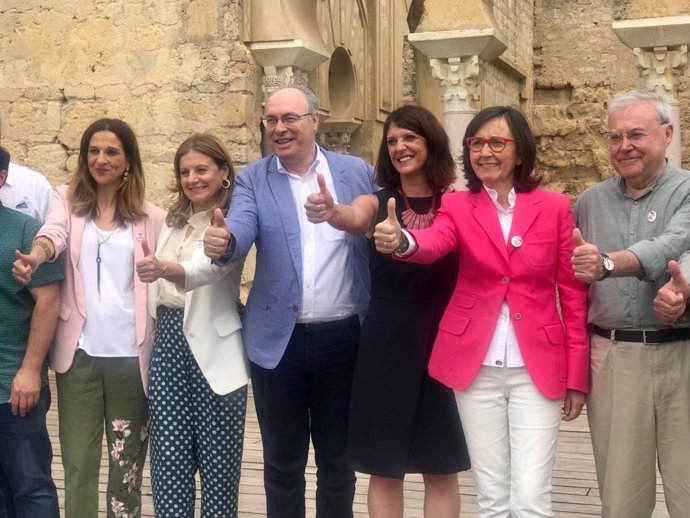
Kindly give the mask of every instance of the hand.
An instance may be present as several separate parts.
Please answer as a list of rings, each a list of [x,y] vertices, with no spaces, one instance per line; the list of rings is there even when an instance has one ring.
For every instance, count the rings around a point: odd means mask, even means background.
[[[152,253],[146,239],[142,243],[142,248],[145,258],[136,262],[136,270],[141,282],[150,283],[155,281],[164,276],[165,272],[165,268],[162,262],[158,260],[156,256]]]
[[[659,289],[653,303],[654,312],[657,318],[663,322],[670,324],[674,323],[684,312],[686,308],[686,302],[690,294],[690,285],[681,271],[677,261],[669,261],[668,268],[672,278],[663,286]]]
[[[573,389],[568,389],[564,401],[562,412],[563,413],[562,420],[568,422],[576,419],[580,414],[584,406],[586,397],[584,393]]]
[[[377,224],[373,235],[377,251],[384,254],[392,254],[400,244],[402,230],[397,218],[396,211],[396,203],[395,198],[390,197],[387,204],[388,215],[386,219]]]
[[[227,250],[230,239],[230,230],[220,208],[215,208],[213,215],[213,223],[205,232],[203,240],[204,244],[204,252],[206,256],[213,260],[219,259]]]
[[[333,216],[334,202],[333,198],[326,185],[325,180],[321,174],[317,174],[317,182],[319,186],[319,192],[311,194],[307,197],[307,201],[304,205],[308,220],[312,223],[318,223],[327,222]]]
[[[38,259],[30,254],[24,254],[16,249],[15,254],[16,260],[13,264],[12,274],[16,282],[23,285],[27,285],[32,279],[32,275],[37,269],[40,263]]]
[[[39,402],[41,386],[40,373],[24,367],[21,367],[17,372],[11,384],[9,401],[13,415],[18,415],[23,417],[33,409]]]
[[[575,246],[572,256],[572,265],[575,276],[578,280],[588,283],[597,282],[603,276],[603,266],[602,257],[596,245],[586,242],[583,238],[579,229],[575,228],[573,231],[573,239]]]

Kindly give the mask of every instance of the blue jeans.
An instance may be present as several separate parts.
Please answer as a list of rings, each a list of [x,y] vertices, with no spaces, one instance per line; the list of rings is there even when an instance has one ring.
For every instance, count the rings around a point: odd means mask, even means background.
[[[0,516],[11,518],[59,518],[59,512],[56,488],[51,475],[52,449],[46,425],[46,414],[50,405],[50,393],[48,385],[41,389],[39,404],[24,417],[13,415],[9,403],[0,405]]]
[[[305,518],[305,472],[310,436],[313,443],[317,468],[316,518],[351,518],[356,476],[345,458],[350,393],[360,331],[359,319],[355,316],[344,320],[320,324],[297,324],[282,359],[274,369],[265,369],[254,363],[250,364],[253,391],[264,451],[264,477],[268,518]]]

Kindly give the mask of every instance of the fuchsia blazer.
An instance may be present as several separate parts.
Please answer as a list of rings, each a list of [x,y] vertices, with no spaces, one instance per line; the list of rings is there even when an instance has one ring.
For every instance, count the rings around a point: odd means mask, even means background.
[[[67,198],[68,187],[64,185],[56,188],[53,193],[50,210],[45,222],[37,235],[50,239],[55,249],[55,256],[60,262],[65,279],[61,284],[61,304],[58,323],[54,342],[49,354],[49,364],[57,373],[65,373],[70,369],[87,314],[84,298],[83,280],[80,272],[77,268],[81,251],[81,243],[87,218],[72,213]],[[152,349],[155,324],[147,309],[147,285],[141,282],[134,270],[135,314],[137,343],[139,347],[139,361],[144,389],[147,390],[148,372]],[[149,202],[145,202],[144,210],[148,216],[131,225],[134,241],[134,263],[144,258],[141,242],[146,239],[150,247],[154,250],[164,221],[165,212]]]
[[[464,191],[444,195],[439,213],[431,228],[412,232],[419,249],[405,260],[429,264],[454,249],[459,255],[460,269],[454,293],[440,323],[429,366],[430,375],[453,389],[463,390],[471,384],[483,363],[493,334],[503,301],[507,300],[521,353],[532,380],[543,395],[551,399],[564,398],[567,388],[587,393],[589,389],[589,343],[586,325],[587,285],[575,279],[571,265],[574,223],[568,196],[539,189],[526,193],[518,193],[508,243],[504,241],[495,206],[485,190],[476,193]],[[557,309],[557,289],[559,294],[562,318]]]

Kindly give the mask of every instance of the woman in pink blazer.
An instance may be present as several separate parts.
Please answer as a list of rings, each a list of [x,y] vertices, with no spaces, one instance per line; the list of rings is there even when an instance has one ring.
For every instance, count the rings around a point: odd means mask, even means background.
[[[49,358],[51,367],[57,372],[60,441],[65,478],[65,518],[98,516],[98,484],[104,421],[110,459],[107,498],[108,515],[141,516],[141,476],[147,448],[147,409],[146,386],[153,339],[154,323],[147,310],[147,287],[135,274],[135,262],[144,258],[141,242],[156,243],[163,223],[164,212],[144,200],[144,176],[136,137],[128,125],[119,119],[101,119],[90,125],[81,138],[78,166],[67,185],[58,187],[54,193],[49,214],[28,255],[18,253],[13,272],[19,282],[29,282],[32,272],[45,261],[60,260],[65,279],[61,287],[61,307],[55,340]]]
[[[428,264],[451,251],[458,252],[460,271],[453,295],[440,323],[429,366],[431,376],[454,389],[476,479],[480,518],[503,518],[552,517],[552,475],[560,417],[568,422],[579,415],[589,388],[589,349],[586,326],[586,285],[575,279],[571,265],[573,220],[568,196],[539,189],[540,178],[533,175],[537,147],[524,114],[511,107],[490,107],[479,112],[469,124],[463,144],[463,159],[468,190],[447,195],[431,228],[422,231],[402,230],[392,216],[377,226],[374,235],[379,251],[395,252],[399,259]],[[389,210],[394,210],[394,203],[389,200]]]

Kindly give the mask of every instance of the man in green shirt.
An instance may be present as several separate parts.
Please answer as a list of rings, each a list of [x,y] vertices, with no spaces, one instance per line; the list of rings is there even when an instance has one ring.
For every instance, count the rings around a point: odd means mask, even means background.
[[[690,172],[673,166],[664,158],[674,132],[669,104],[657,94],[644,91],[631,91],[616,95],[608,104],[610,159],[618,175],[593,186],[580,196],[575,208],[577,226],[572,262],[576,277],[590,284],[588,321],[591,329],[591,388],[587,405],[596,468],[604,518],[650,518],[656,505],[656,466],[661,473],[667,509],[671,518],[687,518],[690,512],[690,325],[682,320],[672,325],[655,315],[653,301],[669,280],[668,266],[690,248]]]
[[[24,214],[0,205],[0,517],[57,518],[59,513],[56,489],[51,474],[52,449],[46,426],[46,414],[50,404],[50,394],[47,381],[46,355],[53,339],[59,311],[59,298],[58,281],[63,279],[58,264],[43,264],[29,285],[21,286],[12,278],[12,265],[15,259],[15,249],[27,252],[40,225],[38,221]],[[10,157],[6,149],[0,148],[0,190],[6,181]]]

